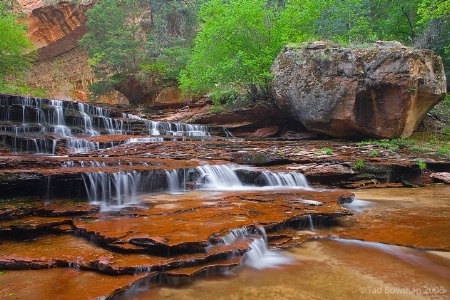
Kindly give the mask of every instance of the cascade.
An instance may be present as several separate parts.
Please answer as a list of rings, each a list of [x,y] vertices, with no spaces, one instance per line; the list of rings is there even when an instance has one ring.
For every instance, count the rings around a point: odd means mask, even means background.
[[[288,256],[282,254],[273,250],[268,249],[267,243],[263,237],[258,237],[253,240],[250,244],[251,250],[244,254],[244,263],[249,266],[256,269],[276,268],[282,265],[291,263],[295,260]]]
[[[113,173],[101,172],[87,172],[83,173],[83,180],[90,203],[95,204],[100,204],[102,210],[108,210],[141,204],[140,194],[145,193],[160,192],[170,190],[170,181],[165,173],[163,174],[158,171],[149,171],[143,172],[133,171],[131,172],[121,171]]]
[[[297,187],[301,187],[307,189],[309,188],[308,182],[303,174],[295,172],[286,172],[276,173],[267,171],[262,173],[262,177],[265,180],[267,185],[274,186]]]
[[[264,189],[264,187],[253,185],[244,185],[236,174],[236,171],[243,168],[250,169],[250,168],[232,164],[225,164],[223,165],[204,165],[189,169],[181,169],[158,171],[139,171],[127,172],[121,171],[113,173],[97,172],[87,172],[83,174],[83,181],[84,181],[88,198],[91,203],[102,204],[103,209],[139,204],[140,202],[139,194],[145,193],[162,192],[177,194],[186,191],[187,181],[192,181],[196,184],[190,186],[196,189],[210,191],[228,191],[253,190]],[[93,167],[93,163],[80,162],[80,167]],[[300,184],[296,186],[292,184],[290,187],[299,188],[305,188],[303,181],[296,181]],[[74,167],[73,162],[65,166],[68,167]],[[268,186],[272,188],[284,188],[280,185],[274,187]],[[290,173],[283,173],[285,177]],[[274,177],[278,173],[272,173]],[[260,172],[263,174],[268,172]]]
[[[309,226],[309,230],[311,231],[315,231],[314,227],[314,223],[313,219],[311,215],[307,215],[306,218],[306,226]]]
[[[228,235],[221,238],[222,242],[226,245],[230,245],[239,239],[254,239],[250,244],[251,250],[244,254],[244,264],[256,269],[275,268],[281,265],[291,263],[293,259],[276,251],[268,249],[268,241],[264,226],[257,226],[254,231],[259,231],[260,234],[254,233],[252,234],[246,227],[238,228],[231,230]]]
[[[76,153],[86,153],[100,149],[100,143],[98,142],[91,142],[87,140],[83,139],[67,139],[66,142],[66,147],[72,150],[71,151],[71,152]]]
[[[50,104],[53,109],[49,114],[49,123],[53,128],[54,133],[59,136],[64,137],[69,137],[71,136],[71,132],[70,128],[65,125],[64,113],[63,108],[63,101],[59,100],[50,100]]]
[[[83,103],[78,103],[78,108],[80,113],[83,117],[84,124],[85,130],[85,134],[87,134],[91,136],[99,136],[100,134],[99,132],[94,129],[93,128],[92,124],[92,120],[90,116],[86,113],[85,114],[85,109],[86,105]]]
[[[181,191],[180,182],[180,176],[179,178],[178,171],[176,170],[167,170],[165,171],[168,183],[168,189],[170,193],[178,193]],[[184,178],[182,178],[184,182]]]
[[[239,168],[237,165],[228,164],[226,165],[206,165],[197,167],[196,170],[201,174],[197,180],[197,184],[205,189],[212,189],[217,190],[239,188],[243,186],[240,180],[234,171]]]
[[[202,139],[211,136],[209,130],[214,130],[228,137],[229,133],[224,129],[211,128],[203,125],[163,122],[148,120],[132,114],[118,114],[106,109],[85,103],[68,102],[60,100],[55,100],[7,95],[0,95],[0,133],[8,133],[10,138],[1,137],[2,143],[13,148],[17,151],[33,152],[43,154],[55,154],[56,148],[51,146],[43,147],[43,143],[52,145],[49,139],[58,140],[62,138],[66,141],[65,145],[67,152],[76,153],[87,153],[104,148],[108,145],[117,145],[117,143],[104,143],[105,147],[94,141],[86,140],[84,136],[95,137],[106,135],[120,135],[135,134],[151,135],[147,137],[133,138],[125,141],[129,143],[144,142],[160,142],[168,140],[185,140],[181,137],[191,137]],[[180,137],[176,139],[161,136]],[[50,131],[54,135],[45,135]]]

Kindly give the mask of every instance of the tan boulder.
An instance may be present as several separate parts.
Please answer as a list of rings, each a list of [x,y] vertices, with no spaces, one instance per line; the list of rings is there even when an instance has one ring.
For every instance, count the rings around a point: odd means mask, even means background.
[[[380,42],[369,48],[346,48],[330,46],[324,47],[323,43],[308,44],[294,47],[287,46],[278,56],[272,67],[273,78],[272,91],[275,99],[280,108],[300,121],[311,131],[320,132],[336,137],[363,137],[386,138],[408,137],[416,128],[426,113],[446,95],[446,79],[441,58],[429,50],[413,50],[404,46],[397,42]]]

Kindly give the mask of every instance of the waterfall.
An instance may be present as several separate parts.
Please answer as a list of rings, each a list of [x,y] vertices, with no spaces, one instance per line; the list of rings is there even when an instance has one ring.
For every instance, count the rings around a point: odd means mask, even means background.
[[[286,172],[276,173],[267,171],[262,173],[262,177],[265,181],[267,185],[272,186],[296,187],[302,187],[300,188],[310,189],[309,185],[304,175],[300,173],[294,172]]]
[[[92,120],[90,116],[85,112],[85,104],[83,103],[78,103],[78,108],[80,113],[83,117],[84,124],[85,130],[85,134],[87,134],[91,136],[99,136],[100,134],[98,131],[94,130],[92,124]]]
[[[2,143],[18,151],[27,151],[44,154],[55,154],[51,147],[45,150],[38,140],[76,139],[72,142],[66,142],[65,146],[71,153],[87,153],[101,149],[101,146],[88,141],[81,141],[85,136],[94,137],[104,135],[149,134],[150,138],[130,139],[126,142],[156,142],[185,140],[189,137],[201,139],[211,136],[211,130],[218,135],[230,136],[226,129],[199,125],[148,120],[131,114],[118,114],[103,108],[84,103],[71,102],[67,101],[5,95],[0,95],[0,132],[14,133],[7,137],[2,137]],[[23,140],[31,140],[32,146]],[[52,132],[52,135],[46,135],[47,132]]]
[[[197,180],[197,184],[205,189],[221,190],[241,188],[243,186],[240,180],[234,171],[239,167],[236,165],[229,164],[225,165],[206,165],[197,167],[196,170],[201,174]]]
[[[222,237],[222,242],[226,245],[230,245],[239,239],[248,239],[253,241],[249,245],[251,249],[243,255],[243,260],[245,265],[258,269],[273,268],[279,267],[280,265],[292,263],[293,259],[276,251],[268,249],[268,241],[266,232],[263,226],[258,226],[254,229],[260,233],[252,233],[245,227],[232,229],[227,236]]]
[[[275,268],[285,264],[289,264],[293,262],[293,258],[290,257],[273,250],[269,250],[267,244],[264,239],[264,237],[258,237],[251,242],[250,245],[251,250],[245,253],[243,257],[244,261],[244,264],[256,269]]]
[[[92,142],[82,139],[68,139],[66,142],[66,147],[72,150],[71,152],[78,153],[86,153],[92,151],[94,151],[100,149],[100,145],[99,142]]]
[[[194,189],[210,191],[226,191],[259,190],[279,188],[286,188],[281,184],[274,184],[263,187],[254,185],[244,185],[236,174],[236,170],[243,168],[241,166],[232,164],[227,164],[223,165],[204,165],[189,169],[160,170],[148,171],[136,171],[130,172],[120,171],[115,173],[95,172],[86,172],[83,176],[89,201],[96,204],[101,203],[105,208],[109,206],[122,206],[130,204],[133,205],[140,203],[139,193],[151,193],[156,191],[176,194],[185,192],[188,181],[196,184],[188,184]],[[292,187],[306,188],[304,181],[297,179],[295,182],[292,178],[303,178],[297,173],[294,174],[284,173],[279,174],[271,172],[261,172],[261,175],[271,176],[269,178],[291,178],[291,182],[284,180]],[[104,163],[101,165],[80,161],[79,167],[105,167]],[[75,167],[75,162],[70,162],[63,167]],[[320,202],[309,204],[320,205]]]
[[[241,227],[243,228],[239,228],[233,229],[225,236],[221,238],[222,242],[226,245],[230,245],[234,243],[236,240],[244,238],[248,238],[250,235],[250,234],[246,227]]]
[[[172,194],[181,192],[180,183],[180,178],[179,178],[177,170],[165,170],[166,173],[168,185],[168,189],[171,194],[172,192]],[[183,180],[184,182],[184,177]]]
[[[50,125],[54,128],[54,133],[59,136],[64,137],[70,137],[71,135],[71,130],[65,124],[64,114],[63,107],[63,101],[59,100],[50,100],[50,104],[53,108],[53,109],[49,114],[49,121]]]
[[[89,200],[93,204],[101,204],[101,209],[106,210],[116,208],[120,208],[129,205],[135,205],[139,204],[138,194],[142,188],[142,174],[137,172],[128,172],[120,171],[115,173],[95,172],[88,172],[84,174],[83,178]]]
[[[309,227],[309,230],[313,232],[314,231],[315,231],[314,227],[314,223],[313,218],[311,215],[307,215],[306,217],[305,224],[304,226]]]
[[[133,206],[141,204],[141,194],[148,193],[168,191],[170,185],[166,173],[159,171],[148,171],[144,172],[134,171],[130,172],[124,171],[119,171],[114,173],[110,173],[102,172],[85,172],[82,176],[89,202],[95,205],[101,205],[101,210],[119,209],[128,206]]]

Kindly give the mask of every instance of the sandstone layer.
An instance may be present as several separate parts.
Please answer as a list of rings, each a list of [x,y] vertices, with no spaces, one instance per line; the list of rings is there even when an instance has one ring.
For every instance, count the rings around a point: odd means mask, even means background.
[[[67,2],[62,2],[50,5],[41,0],[21,0],[19,2],[27,16],[28,35],[37,49],[38,55],[26,79],[29,86],[46,90],[50,98],[83,101],[88,101],[88,86],[96,81],[94,73],[88,62],[88,54],[78,45],[78,41],[87,31],[85,24],[87,17],[86,12],[93,5],[91,0],[82,1],[78,4]],[[107,97],[102,97],[103,102],[127,103],[128,99],[116,91]]]
[[[95,78],[94,74],[87,62],[88,56],[78,45],[78,40],[88,31],[84,25],[87,19],[86,12],[90,5],[76,4],[65,2],[59,3],[55,5],[46,5],[41,1],[21,1],[21,5],[27,13],[28,36],[38,50],[38,57],[34,63],[27,80],[29,85],[36,88],[42,88],[48,91],[51,98],[64,99],[81,100],[86,101],[87,97],[88,85],[94,82]]]
[[[446,95],[446,79],[441,58],[428,50],[413,50],[403,46],[397,42],[381,42],[369,48],[349,48],[335,47],[324,42],[316,42],[310,44],[292,47],[288,46],[281,52],[272,66],[273,80],[273,94],[280,108],[300,121],[310,130],[324,133],[336,137],[357,137],[368,136],[378,138],[393,138],[410,136],[428,111]]]

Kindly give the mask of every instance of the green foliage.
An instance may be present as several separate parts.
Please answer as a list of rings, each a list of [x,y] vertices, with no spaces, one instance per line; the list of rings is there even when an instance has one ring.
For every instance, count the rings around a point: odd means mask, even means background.
[[[420,28],[417,13],[418,6],[422,0],[411,0],[407,1],[397,0],[378,0],[374,1],[369,1],[370,11],[372,12],[370,21],[378,39],[389,40],[397,40],[405,44],[410,45],[413,43],[417,36],[417,32]]]
[[[180,80],[182,89],[186,92],[204,93],[209,92],[216,95],[217,100],[222,92],[227,93],[231,91],[242,93],[254,86],[260,86],[264,88],[271,76],[270,67],[283,45],[281,37],[277,28],[277,18],[279,14],[279,5],[272,5],[266,0],[239,0],[233,1],[211,0],[202,6],[198,16],[202,19],[201,29],[195,39],[192,59],[186,69],[181,73]]]
[[[16,77],[16,79],[10,81],[6,81],[2,82],[0,79],[0,93],[14,94],[23,95],[32,95],[32,96],[45,98],[48,97],[48,92],[46,89],[40,88],[34,88],[30,87],[24,83],[21,79]]]
[[[203,1],[199,0],[186,2],[187,1],[159,0],[148,0],[148,4],[151,8],[151,21],[152,19],[151,29],[147,37],[146,44],[146,54],[149,64],[156,64],[159,72],[169,79],[176,79],[189,60],[192,49],[192,42],[196,34],[196,26],[198,22],[197,14]]]
[[[448,145],[442,145],[441,147],[440,145],[437,153],[441,156],[445,156],[450,155],[450,149]]]
[[[363,171],[365,169],[366,165],[364,160],[359,160],[355,162],[353,166],[354,169],[359,171]]]
[[[419,169],[423,171],[424,170],[427,168],[426,162],[418,160],[417,162],[416,160],[417,166],[418,164]]]
[[[300,43],[302,42],[321,38],[319,31],[320,26],[319,21],[322,16],[322,12],[328,5],[328,1],[304,0],[288,0],[285,5],[285,9],[281,11],[277,27],[283,44],[294,43]]]
[[[446,17],[450,15],[450,0],[422,0],[419,6],[418,11],[422,18],[422,22],[427,22],[432,20],[441,18]]]
[[[18,16],[13,11],[17,3],[14,1],[8,1],[2,0],[0,3],[0,92],[11,93],[27,93],[33,90],[27,88],[22,82],[22,76],[30,67],[35,55],[33,46],[26,34],[26,28],[23,24],[19,22]]]
[[[375,150],[372,150],[371,152],[371,156],[378,156],[379,155],[379,151]]]
[[[333,150],[331,148],[325,147],[321,149],[326,155],[331,155],[333,154]]]
[[[415,138],[409,138],[405,139],[403,138],[388,140],[371,140],[359,142],[358,145],[361,146],[369,145],[378,146],[389,150],[393,152],[396,152],[402,149],[408,150],[412,152],[432,154],[440,156],[445,156],[450,155],[450,145],[448,142],[448,138],[446,138],[445,134],[430,134],[432,135],[425,136],[421,139]],[[372,150],[372,156],[376,156],[379,154],[377,150]],[[373,153],[376,152],[376,155]]]
[[[397,138],[398,139],[384,140],[372,140],[357,142],[358,146],[371,145],[375,145],[389,150],[395,152],[403,148],[408,148],[412,146],[415,142],[415,140],[413,139]]]
[[[87,12],[88,18],[86,25],[90,31],[80,40],[80,45],[86,50],[91,58],[89,62],[100,78],[105,77],[106,73],[127,72],[133,73],[137,71],[140,63],[143,59],[144,47],[144,42],[140,28],[140,24],[146,18],[145,9],[143,0],[102,0],[95,4],[94,7]]]
[[[185,93],[209,94],[217,106],[236,104],[236,99],[259,99],[268,95],[271,76],[270,68],[276,56],[285,44],[321,39],[329,40],[344,44],[362,44],[379,40],[398,40],[405,44],[432,49],[443,57],[446,69],[450,71],[450,58],[448,54],[450,42],[450,0],[322,0],[191,0],[101,0],[88,13],[89,18],[87,25],[89,32],[79,43],[88,51],[90,58],[89,62],[94,68],[98,77],[106,82],[91,89],[98,92],[105,91],[114,86],[111,75],[133,73],[138,78],[147,78],[156,73],[169,80],[177,79]],[[390,142],[390,148],[402,147],[396,143]]]
[[[439,55],[442,57],[447,79],[447,89],[450,89],[450,9],[450,0],[422,0],[422,1],[418,8],[418,13],[421,18],[420,25],[425,27],[425,29],[415,42],[415,46],[419,48],[426,48],[434,50]]]
[[[144,80],[152,76],[155,72],[167,79],[176,79],[186,64],[190,56],[192,41],[195,35],[195,26],[197,22],[197,13],[201,0],[187,2],[182,0],[103,0],[96,3],[87,13],[89,18],[86,25],[90,31],[80,40],[80,45],[87,51],[90,58],[89,63],[94,69],[96,76],[104,82],[90,88],[93,92],[98,93],[108,91],[118,83],[118,79],[125,79],[127,74],[134,74],[136,78]],[[122,76],[113,77],[118,74]]]

